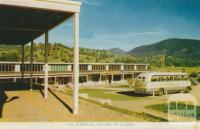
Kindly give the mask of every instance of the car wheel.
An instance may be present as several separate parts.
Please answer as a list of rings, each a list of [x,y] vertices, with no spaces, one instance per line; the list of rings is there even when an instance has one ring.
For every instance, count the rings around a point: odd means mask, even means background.
[[[162,96],[164,93],[164,89],[162,88],[160,88],[157,93],[158,96]]]
[[[192,87],[188,86],[188,88],[187,86],[185,92],[188,93],[192,90]]]

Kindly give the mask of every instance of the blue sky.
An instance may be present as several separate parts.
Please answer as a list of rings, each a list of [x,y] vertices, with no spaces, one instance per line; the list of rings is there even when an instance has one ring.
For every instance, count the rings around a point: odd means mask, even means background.
[[[80,46],[82,47],[100,49],[105,49],[117,47],[123,49],[127,51],[139,46],[153,43],[169,38],[179,38],[200,39],[200,0],[76,0],[82,2],[80,18]],[[50,42],[61,42],[67,45],[72,46],[73,40],[72,36],[73,34],[73,19],[69,19],[69,20],[55,29],[50,32]]]

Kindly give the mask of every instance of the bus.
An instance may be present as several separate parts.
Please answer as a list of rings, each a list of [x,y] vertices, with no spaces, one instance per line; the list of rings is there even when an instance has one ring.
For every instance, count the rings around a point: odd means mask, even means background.
[[[185,91],[183,92],[188,92],[192,89],[191,87],[191,83],[189,79],[189,77],[187,73],[177,72],[145,72],[147,73],[143,73],[139,74],[136,80],[135,87],[135,93],[150,94],[155,94],[161,96],[167,92],[180,92]]]

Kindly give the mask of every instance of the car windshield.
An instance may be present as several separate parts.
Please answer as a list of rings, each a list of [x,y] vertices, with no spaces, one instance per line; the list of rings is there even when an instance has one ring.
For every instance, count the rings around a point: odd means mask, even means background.
[[[138,76],[138,80],[145,81],[145,77],[141,76]]]

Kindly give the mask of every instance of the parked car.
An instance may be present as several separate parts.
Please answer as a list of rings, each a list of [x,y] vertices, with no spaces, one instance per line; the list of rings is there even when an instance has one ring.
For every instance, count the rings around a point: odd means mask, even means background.
[[[190,80],[193,86],[194,84],[195,86],[200,84],[197,79],[191,77]]]

